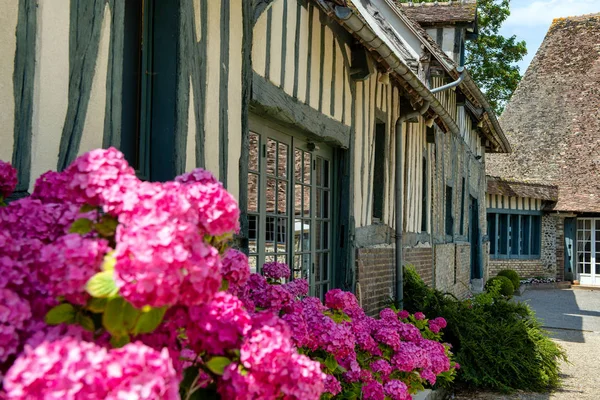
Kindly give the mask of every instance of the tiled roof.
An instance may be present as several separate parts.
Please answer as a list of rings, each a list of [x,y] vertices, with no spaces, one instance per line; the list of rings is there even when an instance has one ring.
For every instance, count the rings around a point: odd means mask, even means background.
[[[558,200],[558,186],[535,184],[523,182],[509,181],[487,176],[487,194],[526,198],[539,199],[554,202]]]
[[[513,153],[506,155],[488,155],[487,160],[487,174],[505,179],[558,186],[559,198],[554,210],[582,212],[600,212],[600,13],[559,19],[553,22],[540,48],[500,119],[503,128],[513,148]]]
[[[454,0],[456,1],[438,2],[411,2],[397,1],[402,7],[403,11],[411,18],[423,26],[437,25],[442,24],[470,23],[475,21],[477,17],[477,5],[476,0]]]

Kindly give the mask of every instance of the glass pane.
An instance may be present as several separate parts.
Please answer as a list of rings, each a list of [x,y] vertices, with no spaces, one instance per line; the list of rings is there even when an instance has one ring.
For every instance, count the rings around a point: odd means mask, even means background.
[[[295,185],[294,206],[294,212],[296,216],[298,216],[302,214],[302,185],[298,184]]]
[[[321,275],[322,277],[321,270],[321,262],[322,254],[318,254],[318,252],[315,257],[315,274],[314,279],[316,282],[321,281]]]
[[[259,177],[257,174],[249,173],[248,176],[248,212],[258,212],[258,199],[259,181]]]
[[[323,239],[323,243],[322,248],[326,250],[330,249],[329,238],[329,222],[323,222],[323,233],[322,235]]]
[[[508,255],[508,219],[506,214],[500,214],[498,224],[499,224],[498,235],[499,233],[498,244],[498,253],[504,255]]]
[[[541,239],[541,216],[532,216],[531,219],[531,255],[540,255]]]
[[[248,259],[250,269],[251,273],[256,273],[257,271],[257,256],[250,256]]]
[[[585,224],[584,225],[586,230],[591,230],[591,220],[585,220]]]
[[[265,238],[265,252],[270,253],[275,253],[275,240],[276,218],[274,217],[266,217]]]
[[[585,263],[584,266],[584,270],[585,272],[583,273],[587,274],[590,274],[591,272],[591,264],[589,263]]]
[[[287,214],[287,182],[283,181],[279,181],[277,182],[278,188],[277,193],[278,197],[277,206],[277,210],[279,214]]]
[[[273,254],[269,254],[271,255],[266,255],[265,258],[265,263],[274,262],[276,260],[276,256]]]
[[[316,157],[316,185],[319,186],[323,186],[323,180],[322,178],[323,174],[323,170],[322,172],[323,164],[322,166],[323,159],[320,157]]]
[[[303,189],[304,194],[303,199],[303,216],[306,217],[310,217],[311,215],[311,208],[310,210],[311,205],[310,190],[310,186],[304,186]]]
[[[294,250],[297,252],[301,251],[302,231],[302,220],[300,219],[295,219],[294,222]]]
[[[276,184],[276,180],[273,178],[267,178],[266,197],[266,212],[269,213],[275,213],[275,206],[276,196],[275,192]]]
[[[531,237],[530,226],[531,216],[522,216],[521,224],[522,228],[521,227],[522,235],[522,249],[521,254],[528,255],[530,254],[530,247]]]
[[[323,257],[322,261],[323,265],[323,280],[325,281],[329,279],[329,253],[325,253],[321,256]]]
[[[258,168],[259,152],[259,137],[256,133],[250,132],[249,139],[249,170],[258,171],[259,167]]]
[[[304,172],[304,183],[306,184],[310,184],[311,182],[311,154],[305,151],[304,156],[304,164],[303,168]]]
[[[277,176],[283,178],[287,178],[288,152],[288,146],[282,143],[278,143],[278,153],[277,172]]]
[[[322,248],[322,222],[317,221],[315,226],[315,230],[316,250],[321,250]]]
[[[583,229],[583,220],[579,220],[578,219],[577,224],[578,229]]]
[[[303,275],[304,277],[308,277],[311,270],[311,262],[310,255],[308,254],[306,254],[302,256],[303,268]]]
[[[297,255],[298,256],[294,256],[294,260],[292,268],[293,268],[294,272],[294,279],[298,279],[302,278],[302,273],[301,256]]]
[[[267,159],[266,170],[267,174],[274,175],[275,175],[276,164],[277,142],[271,139],[268,139],[267,144],[267,155],[266,153]]]
[[[495,256],[496,250],[496,214],[488,214],[488,222],[487,226],[488,230],[488,234],[490,242],[490,254]]]
[[[330,170],[330,165],[329,161],[325,160],[324,159],[324,163],[323,182],[324,182],[323,186],[327,188],[331,187],[330,186],[330,173],[329,168]]]
[[[519,255],[520,237],[520,230],[519,215],[510,215],[511,227],[511,238],[510,236],[511,241],[510,246],[511,244],[511,255]]]
[[[310,251],[310,242],[311,238],[310,231],[310,224],[311,224],[310,220],[303,220],[303,236],[302,234],[303,240],[302,239],[303,245],[303,251]]]
[[[257,253],[258,239],[258,216],[254,215],[249,215],[248,217],[249,227],[248,231],[249,243],[249,251],[252,255],[252,253]]]
[[[323,194],[323,218],[328,219],[330,216],[330,207],[329,198],[330,192],[328,191],[324,191]]]
[[[277,262],[287,264],[287,257],[284,253],[284,255],[279,255],[276,257],[277,261]]]
[[[316,210],[315,208],[317,218],[322,218],[322,204],[323,190],[317,187],[316,192],[316,199],[315,197],[316,205]]]
[[[301,183],[303,174],[302,169],[303,162],[302,161],[302,151],[298,149],[295,149],[294,167],[295,175],[295,180]]]
[[[278,240],[277,238],[278,243],[282,244],[281,251],[278,252],[285,252],[285,245],[287,242],[287,218],[279,218],[278,223]]]

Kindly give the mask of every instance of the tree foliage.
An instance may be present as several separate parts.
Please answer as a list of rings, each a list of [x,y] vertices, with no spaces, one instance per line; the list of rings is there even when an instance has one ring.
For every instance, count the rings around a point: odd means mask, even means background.
[[[526,41],[518,41],[516,36],[506,37],[499,34],[500,27],[510,14],[509,4],[511,0],[478,0],[478,14],[479,36],[477,40],[469,41],[466,46],[467,50],[466,64],[474,80],[486,94],[492,107],[499,115],[503,110],[505,105],[516,88],[521,78],[521,74],[519,68],[516,64],[527,54]]]

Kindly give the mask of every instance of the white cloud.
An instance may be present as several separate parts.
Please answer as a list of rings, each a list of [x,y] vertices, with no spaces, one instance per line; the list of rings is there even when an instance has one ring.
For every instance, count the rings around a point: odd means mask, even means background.
[[[555,18],[572,16],[600,12],[600,0],[537,0],[532,2],[526,1],[512,0],[511,5],[511,14],[504,24],[505,27],[514,26],[538,26],[543,25],[548,26]]]

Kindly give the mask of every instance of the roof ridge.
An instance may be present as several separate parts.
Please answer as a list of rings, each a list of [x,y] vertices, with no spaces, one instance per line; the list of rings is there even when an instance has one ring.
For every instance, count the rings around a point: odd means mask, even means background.
[[[471,4],[476,4],[478,0],[451,0],[445,1],[441,1],[427,2],[423,1],[419,1],[415,2],[411,1],[405,2],[401,1],[397,1],[397,3],[405,7],[423,7],[446,6],[450,6],[460,4],[458,5]]]
[[[600,17],[600,12],[594,12],[596,13],[591,13],[579,15],[563,17],[554,18],[553,21],[570,20],[575,20],[588,18],[593,17]]]

